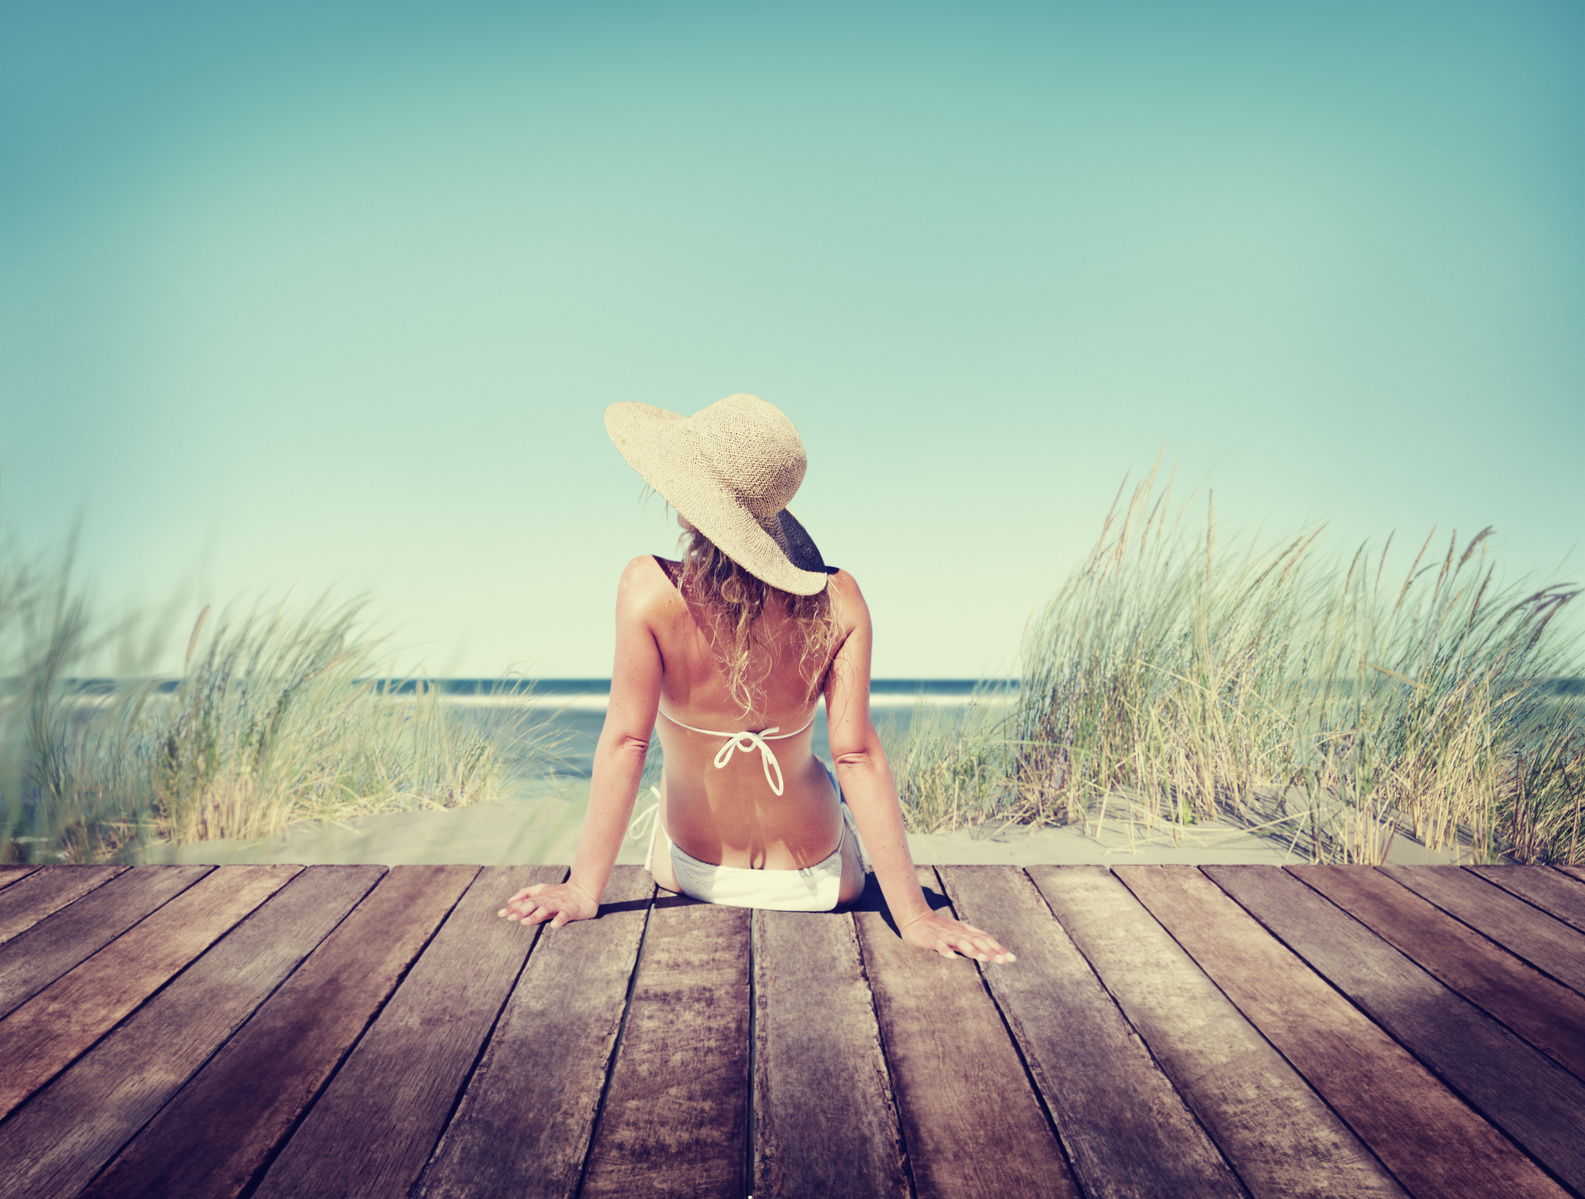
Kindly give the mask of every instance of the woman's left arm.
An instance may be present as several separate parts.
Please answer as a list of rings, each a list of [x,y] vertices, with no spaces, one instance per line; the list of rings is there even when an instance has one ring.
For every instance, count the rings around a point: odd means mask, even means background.
[[[626,832],[642,776],[658,706],[663,669],[662,658],[648,619],[653,609],[656,581],[664,579],[653,558],[645,557],[630,562],[619,585],[616,619],[616,651],[607,716],[594,754],[589,805],[571,875],[565,884],[535,884],[513,896],[499,915],[534,925],[549,920],[552,928],[595,916]]]

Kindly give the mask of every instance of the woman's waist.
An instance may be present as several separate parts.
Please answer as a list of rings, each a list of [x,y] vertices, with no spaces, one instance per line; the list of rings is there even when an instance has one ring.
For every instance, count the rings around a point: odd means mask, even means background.
[[[663,745],[663,775],[668,792],[705,806],[739,809],[760,806],[768,813],[786,812],[812,801],[824,802],[835,798],[837,784],[826,763],[806,743],[788,746],[779,753],[774,779],[781,784],[780,794],[770,786],[759,755],[739,755],[724,760],[695,746],[682,746],[669,750]]]
[[[783,795],[775,796],[766,789],[763,778],[685,777],[667,769],[665,814],[668,836],[685,852],[699,860],[730,866],[791,870],[810,866],[828,857],[835,847],[842,827],[837,793],[819,760],[810,756],[806,769],[788,770]]]

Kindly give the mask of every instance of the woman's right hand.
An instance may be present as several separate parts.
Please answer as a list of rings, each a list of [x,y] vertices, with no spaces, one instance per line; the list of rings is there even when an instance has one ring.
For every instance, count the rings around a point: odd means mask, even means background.
[[[529,925],[536,925],[549,920],[551,928],[559,928],[572,921],[590,919],[598,915],[599,901],[570,881],[562,884],[536,884],[523,889],[509,899],[506,906],[497,913],[499,917]]]
[[[1017,961],[1016,955],[1006,950],[992,935],[977,927],[932,910],[902,926],[899,931],[903,940],[911,946],[936,952],[945,957],[964,956],[981,962],[1009,963]]]

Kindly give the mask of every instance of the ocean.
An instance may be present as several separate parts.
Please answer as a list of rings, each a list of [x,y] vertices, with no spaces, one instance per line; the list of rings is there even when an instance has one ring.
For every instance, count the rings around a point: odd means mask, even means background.
[[[546,725],[548,734],[560,743],[547,765],[560,777],[587,778],[591,774],[593,755],[609,701],[610,679],[537,679],[530,688],[513,691],[511,681],[488,679],[447,679],[438,684],[448,704],[465,713],[468,720],[486,727],[522,720]],[[1016,680],[914,679],[875,679],[871,685],[871,712],[878,729],[904,735],[917,706],[965,709],[978,694],[985,703],[1002,703],[1018,689]],[[814,753],[829,759],[829,737],[824,703],[817,708],[813,733]],[[515,773],[526,775],[540,772],[532,763],[515,759],[509,763]]]

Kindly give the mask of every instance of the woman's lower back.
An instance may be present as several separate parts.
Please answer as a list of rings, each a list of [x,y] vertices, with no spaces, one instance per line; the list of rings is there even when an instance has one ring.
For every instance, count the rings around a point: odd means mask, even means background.
[[[681,729],[663,727],[659,733],[665,762],[661,815],[667,834],[680,849],[700,861],[741,868],[788,870],[810,867],[827,858],[837,847],[843,831],[838,796],[824,765],[813,755],[808,732],[774,745],[783,780],[783,793],[778,796],[769,788],[758,753],[737,753],[720,768],[713,765],[722,740]]]

